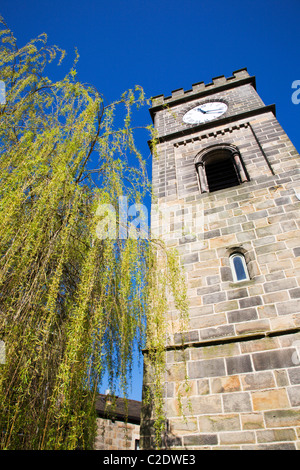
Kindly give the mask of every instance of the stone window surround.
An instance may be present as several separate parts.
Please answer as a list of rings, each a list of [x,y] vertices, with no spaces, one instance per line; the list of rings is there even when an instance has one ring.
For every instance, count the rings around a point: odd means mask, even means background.
[[[228,153],[232,157],[235,167],[237,171],[240,182],[243,183],[250,180],[240,154],[238,149],[235,145],[229,144],[215,144],[204,149],[197,154],[194,161],[198,177],[199,185],[201,193],[209,193],[209,188],[208,183],[205,171],[205,164],[212,159],[218,160],[218,155],[221,151],[223,154]]]
[[[256,257],[252,246],[250,242],[246,243],[243,243],[243,245],[238,245],[228,246],[223,249],[219,249],[219,255],[223,266],[230,267],[230,257],[235,253],[240,253],[245,259],[246,266],[248,271],[249,279],[244,281],[234,282],[233,277],[230,283],[234,287],[239,286],[244,283],[246,284],[254,282],[256,278],[260,275],[260,271],[256,261]]]

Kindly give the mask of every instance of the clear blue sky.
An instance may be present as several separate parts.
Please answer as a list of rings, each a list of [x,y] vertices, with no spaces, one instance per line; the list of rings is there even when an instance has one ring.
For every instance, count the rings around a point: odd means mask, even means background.
[[[169,96],[172,90],[179,88],[190,89],[193,83],[201,81],[209,83],[212,78],[220,75],[231,76],[233,71],[247,66],[249,74],[256,76],[257,89],[265,104],[276,104],[277,118],[299,151],[300,147],[300,106],[291,102],[293,80],[300,80],[300,62],[299,58],[300,40],[300,0],[130,0],[50,0],[1,0],[0,12],[14,33],[21,45],[45,31],[48,35],[49,44],[55,44],[66,50],[68,54],[63,66],[54,73],[53,79],[61,78],[73,62],[75,46],[79,50],[78,79],[92,84],[110,100],[118,98],[121,93],[136,84],[143,86],[148,97],[162,94]],[[137,372],[130,398],[141,399],[141,374]],[[150,123],[150,114],[146,110],[140,113],[141,124]],[[146,142],[141,141],[142,151],[148,156],[149,152]]]

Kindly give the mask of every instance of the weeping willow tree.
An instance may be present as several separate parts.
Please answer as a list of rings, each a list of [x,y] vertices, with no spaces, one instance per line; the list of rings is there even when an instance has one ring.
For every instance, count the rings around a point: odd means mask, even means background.
[[[145,162],[135,145],[132,117],[133,110],[147,103],[141,86],[127,91],[116,101],[108,104],[97,90],[76,80],[76,58],[70,72],[61,80],[53,82],[44,74],[48,62],[63,60],[64,52],[55,46],[48,46],[46,34],[19,48],[10,29],[1,21],[0,79],[5,83],[6,101],[0,107],[0,338],[5,344],[6,360],[0,367],[0,449],[88,449],[93,447],[96,429],[95,401],[104,373],[108,374],[112,390],[117,382],[126,396],[134,355],[147,343],[155,373],[154,395],[157,436],[162,432],[163,364],[165,337],[165,314],[168,296],[173,293],[178,310],[184,315],[186,311],[185,294],[182,275],[174,254],[165,250],[161,243],[148,237],[100,237],[96,235],[101,220],[98,209],[107,203],[117,208],[120,196],[126,195],[129,202],[140,203],[150,189]]]

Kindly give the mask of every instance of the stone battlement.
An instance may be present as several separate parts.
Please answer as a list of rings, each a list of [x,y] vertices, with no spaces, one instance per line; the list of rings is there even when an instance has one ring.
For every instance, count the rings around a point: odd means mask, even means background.
[[[186,91],[182,88],[171,91],[171,96],[165,97],[163,94],[152,97],[152,107],[155,107],[163,105],[169,105],[173,103],[183,99],[185,101],[192,97],[194,98],[196,93],[197,94],[205,93],[212,90],[215,92],[216,88],[230,85],[244,79],[251,79],[255,85],[255,78],[250,76],[248,72],[246,67],[233,72],[232,76],[227,78],[224,75],[212,78],[212,82],[207,84],[203,82],[199,82],[192,85],[192,89]]]

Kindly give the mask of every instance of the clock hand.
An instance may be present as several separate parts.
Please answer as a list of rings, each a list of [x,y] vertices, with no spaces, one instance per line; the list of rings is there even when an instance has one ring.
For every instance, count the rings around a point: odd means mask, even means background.
[[[200,108],[197,108],[198,112],[199,110],[200,112],[205,114],[210,113],[216,113],[221,112],[224,110],[220,108],[218,109],[212,110],[208,110],[206,111]]]
[[[210,113],[219,112],[223,111],[223,109],[219,108],[217,109],[211,110],[207,110],[206,113]]]

